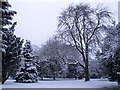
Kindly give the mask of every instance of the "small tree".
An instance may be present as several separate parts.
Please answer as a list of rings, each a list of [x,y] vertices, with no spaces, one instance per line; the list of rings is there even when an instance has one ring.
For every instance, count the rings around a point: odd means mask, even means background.
[[[28,83],[37,82],[37,70],[35,65],[34,64],[34,57],[32,53],[32,49],[30,41],[26,41],[25,46],[23,50],[24,61],[24,65],[25,66],[21,67],[20,72],[19,71],[16,78],[16,82],[24,83]]]
[[[50,75],[55,81],[56,76],[57,77],[59,77],[60,73],[60,71],[62,71],[61,65],[60,64],[57,59],[58,58],[53,58],[55,57],[49,59],[50,64],[49,62]]]
[[[68,64],[68,70],[67,77],[70,78],[75,78],[76,80],[77,76],[77,65],[75,64]]]

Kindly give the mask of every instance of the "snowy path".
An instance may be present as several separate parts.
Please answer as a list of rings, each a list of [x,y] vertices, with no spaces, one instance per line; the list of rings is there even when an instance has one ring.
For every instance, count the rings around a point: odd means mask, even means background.
[[[95,79],[91,79],[91,81],[86,82],[83,80],[62,80],[50,81],[48,80],[44,81],[40,81],[37,83],[13,83],[16,81],[12,80],[7,80],[6,83],[1,87],[6,88],[112,88],[110,87],[114,88],[112,87],[117,87],[117,82],[110,82],[107,80]]]

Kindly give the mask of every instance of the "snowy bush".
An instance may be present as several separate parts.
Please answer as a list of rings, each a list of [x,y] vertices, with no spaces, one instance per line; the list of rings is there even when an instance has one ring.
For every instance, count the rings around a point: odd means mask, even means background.
[[[90,78],[95,78],[93,79],[98,78],[98,73],[94,72],[90,74]]]

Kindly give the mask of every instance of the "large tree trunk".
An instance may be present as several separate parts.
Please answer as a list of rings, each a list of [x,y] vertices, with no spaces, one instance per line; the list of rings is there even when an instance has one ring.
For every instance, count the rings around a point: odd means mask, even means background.
[[[89,73],[88,62],[89,64],[88,59],[88,44],[86,44],[86,52],[84,53],[86,53],[85,66],[85,81],[89,81],[90,80],[89,75]]]
[[[85,70],[85,81],[89,81],[90,80],[89,75],[88,65],[86,65]]]

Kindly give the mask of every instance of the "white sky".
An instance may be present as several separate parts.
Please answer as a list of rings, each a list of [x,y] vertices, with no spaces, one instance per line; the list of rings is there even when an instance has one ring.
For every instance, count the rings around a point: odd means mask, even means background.
[[[75,1],[78,2],[87,2],[87,3],[91,1],[91,0],[8,0],[12,6],[12,9],[16,11],[17,11],[17,15],[14,18],[15,21],[17,21],[17,25],[15,29],[15,34],[20,37],[21,37],[26,40],[26,39],[29,40],[34,44],[39,46],[45,43],[48,39],[50,37],[54,34],[57,29],[57,18],[60,14],[61,11],[65,9],[69,5]],[[92,1],[91,5],[95,6],[96,5],[100,2],[104,4],[104,6],[109,8],[113,13],[115,17],[116,21],[117,21],[118,5],[117,4],[118,0],[114,1],[116,0],[93,0]]]

